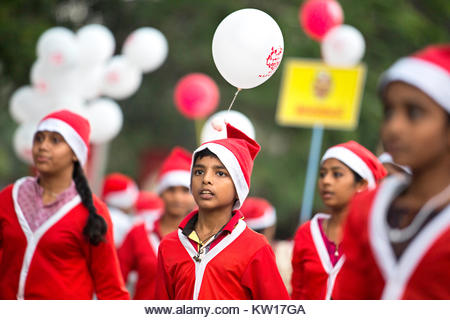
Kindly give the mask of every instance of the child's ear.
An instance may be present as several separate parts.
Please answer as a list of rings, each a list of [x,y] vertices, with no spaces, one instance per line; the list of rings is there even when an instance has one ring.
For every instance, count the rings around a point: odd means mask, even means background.
[[[356,192],[359,193],[367,189],[368,188],[368,184],[367,180],[363,179],[357,182]]]

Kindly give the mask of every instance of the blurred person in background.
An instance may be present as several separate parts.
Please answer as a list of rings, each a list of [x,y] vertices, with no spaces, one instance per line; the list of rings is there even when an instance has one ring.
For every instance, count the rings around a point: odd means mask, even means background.
[[[320,196],[329,213],[318,213],[309,221],[300,226],[295,236],[292,263],[293,268],[292,281],[292,299],[300,300],[305,299],[331,299],[336,277],[345,261],[340,244],[342,240],[342,230],[348,211],[350,203],[354,195],[368,189],[373,189],[386,176],[386,171],[375,155],[355,141],[350,141],[329,148],[322,157],[319,173],[318,187]]]
[[[175,231],[182,220],[194,207],[194,200],[189,190],[190,179],[191,153],[180,147],[175,147],[163,163],[159,172],[157,190],[163,202],[163,207],[161,217],[149,216],[137,222],[137,223],[127,235],[123,244],[118,251],[121,268],[124,279],[129,279],[129,274],[132,270],[137,272],[137,280],[134,292],[133,299],[143,300],[154,299],[157,262],[157,255],[160,241],[166,235],[171,232]]]
[[[49,114],[41,120],[34,135],[32,150],[33,161],[37,172],[37,177],[23,177],[0,192],[0,247],[4,253],[0,264],[0,299],[91,299],[95,296],[99,299],[128,299],[129,295],[125,288],[114,246],[111,220],[107,208],[91,191],[83,171],[83,166],[86,162],[89,144],[90,124],[85,118],[66,110],[62,110]]]
[[[134,216],[134,205],[137,199],[139,192],[138,188],[133,179],[126,175],[119,173],[111,173],[104,178],[102,193],[102,199],[108,206],[113,224],[115,245],[117,249],[121,246],[126,235],[132,227]]]
[[[411,175],[411,170],[409,167],[400,165],[394,162],[391,155],[389,153],[385,152],[378,157],[379,160],[387,171],[387,176],[389,176],[393,174],[406,174]]]
[[[381,136],[385,150],[390,153],[396,163],[410,167],[412,176],[393,175],[385,180],[377,189],[354,199],[344,234],[344,250],[347,260],[337,280],[335,299],[450,299],[450,115],[450,44],[427,47],[411,56],[402,58],[392,65],[381,77],[380,93],[384,108],[384,118],[381,129]]]

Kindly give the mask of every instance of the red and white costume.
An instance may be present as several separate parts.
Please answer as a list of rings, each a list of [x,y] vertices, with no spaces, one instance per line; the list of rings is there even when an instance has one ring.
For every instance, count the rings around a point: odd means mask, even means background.
[[[294,240],[293,265],[295,271],[292,278],[292,299],[300,300],[304,299],[319,300],[331,298],[335,280],[338,273],[343,265],[345,259],[342,255],[335,264],[331,261],[329,253],[325,244],[319,224],[321,220],[330,218],[329,214],[318,213],[312,219],[301,226],[297,232]]]
[[[393,200],[405,187],[404,180],[399,177],[393,176],[385,180],[378,189],[355,197],[346,225],[343,242],[343,249],[346,256],[346,261],[336,282],[334,298],[339,299],[450,299],[450,206],[448,205],[421,229],[397,260],[388,237],[387,212]]]
[[[335,244],[328,240],[321,226],[321,221],[332,218],[327,214],[316,214],[312,219],[304,224],[299,228],[294,241],[294,248],[292,260],[293,271],[292,278],[292,298],[297,300],[304,299],[331,299],[336,278],[344,263],[345,258]],[[330,158],[339,160],[356,173],[367,182],[369,190],[375,188],[378,182],[386,175],[386,171],[379,160],[368,150],[353,140],[331,147],[326,151],[321,160],[322,163]]]
[[[265,237],[249,229],[241,218],[242,214],[238,211],[229,223],[233,224],[232,231],[222,238],[203,256],[199,262],[195,261],[193,257],[197,255],[196,245],[182,232],[188,221],[196,215],[198,211],[194,211],[181,222],[179,230],[166,236],[160,244],[158,259],[158,271],[156,299],[198,300],[205,299],[223,300],[240,299],[275,300],[290,299],[277,268],[273,252]]]
[[[214,236],[204,245],[199,242],[198,236],[194,230],[199,211],[193,211],[181,222],[179,231],[170,234],[163,239],[159,248],[156,298],[164,299],[290,299],[276,266],[274,254],[269,244],[263,235],[257,233],[248,228],[239,209],[248,195],[253,161],[260,149],[258,143],[230,124],[227,124],[227,139],[208,141],[195,150],[193,156],[194,160],[197,152],[207,149],[216,155],[221,162],[225,166],[236,189],[237,199],[233,207],[233,214],[229,222]]]
[[[34,232],[30,228],[17,201],[19,188],[26,178],[18,180],[14,185],[7,186],[0,194],[0,244],[3,254],[0,264],[0,299],[93,299],[94,292],[99,299],[128,299],[129,295],[124,286],[113,242],[111,227],[111,221],[106,206],[94,196],[94,204],[98,212],[107,222],[108,230],[105,237],[105,241],[96,246],[90,245],[83,234],[83,230],[87,220],[88,212],[78,195],[63,206]]]
[[[124,280],[127,279],[130,272],[136,270],[138,277],[133,298],[137,300],[154,300],[157,264],[157,257],[158,249],[161,238],[159,230],[159,220],[147,219],[147,221],[141,221],[134,226],[127,235],[121,247],[118,251],[118,255]]]

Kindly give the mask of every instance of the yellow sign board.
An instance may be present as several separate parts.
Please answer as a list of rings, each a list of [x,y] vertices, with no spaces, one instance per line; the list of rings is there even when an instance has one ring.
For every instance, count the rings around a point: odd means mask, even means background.
[[[359,110],[365,79],[366,69],[365,65],[361,64],[351,68],[338,68],[329,66],[318,60],[296,59],[290,58],[285,63],[277,111],[277,121],[280,125],[293,126],[312,127],[317,124],[322,124],[325,128],[344,129],[353,130],[357,125],[359,117]]]

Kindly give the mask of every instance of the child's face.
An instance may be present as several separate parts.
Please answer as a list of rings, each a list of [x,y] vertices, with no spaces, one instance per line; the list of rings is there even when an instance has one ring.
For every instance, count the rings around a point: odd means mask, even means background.
[[[46,131],[40,131],[35,134],[33,142],[32,151],[33,160],[37,171],[41,173],[54,174],[66,170],[72,170],[73,166],[73,163],[76,159],[72,150],[59,133]]]
[[[432,99],[420,90],[403,82],[393,82],[386,89],[383,101],[384,105],[384,119],[381,131],[382,138],[385,150],[390,153],[396,163],[409,166],[414,170],[432,166],[435,161],[441,157],[447,156],[450,149],[450,134],[447,117],[447,113]]]
[[[162,192],[161,197],[164,203],[164,212],[169,215],[179,217],[183,217],[193,209],[194,205],[194,200],[188,188],[183,186],[174,186],[168,188]]]
[[[359,182],[355,182],[355,177],[352,171],[348,167],[338,160],[331,157],[323,162],[320,168],[318,186],[320,195],[324,204],[331,209],[340,209],[347,206],[355,192],[364,190],[367,184],[365,180]]]
[[[191,186],[194,199],[200,209],[214,209],[232,207],[236,198],[237,198],[234,184],[228,171],[218,158],[211,156],[205,156],[205,157],[197,159],[193,167],[192,181]]]

